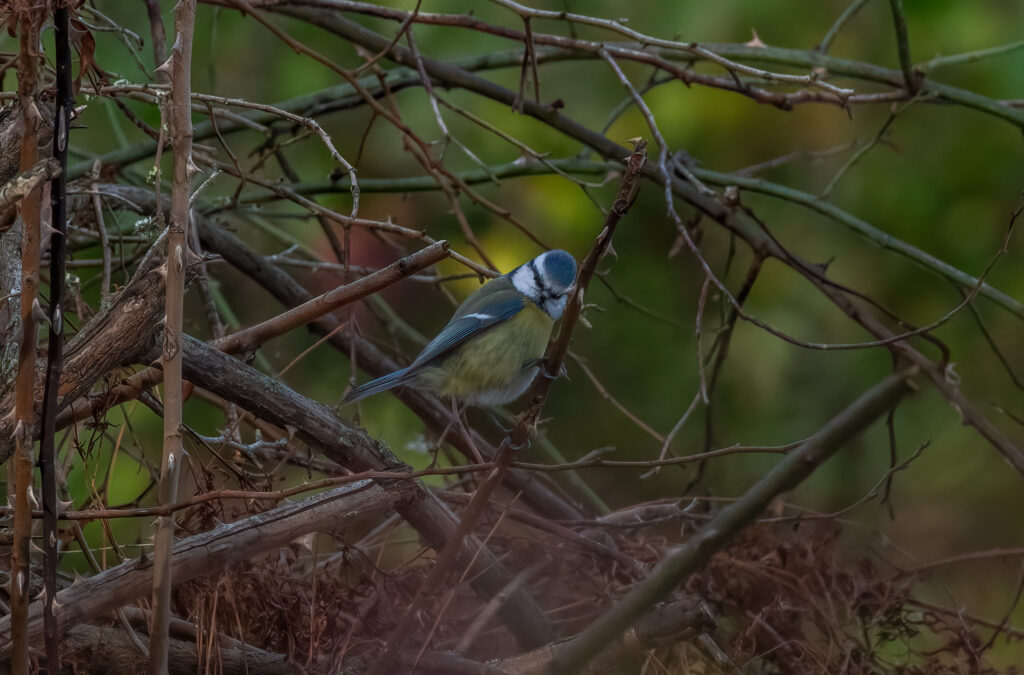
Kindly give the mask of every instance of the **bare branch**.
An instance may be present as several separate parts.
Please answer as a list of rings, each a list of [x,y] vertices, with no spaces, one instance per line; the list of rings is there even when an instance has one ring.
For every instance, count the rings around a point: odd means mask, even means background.
[[[351,523],[366,518],[378,518],[389,514],[404,500],[408,499],[413,488],[408,482],[392,482],[386,489],[366,481],[332,490],[178,541],[172,549],[172,576],[176,584],[223,569],[232,564],[262,555],[310,532],[341,532]],[[87,579],[80,580],[57,595],[57,617],[63,631],[148,595],[157,569],[151,560],[133,560],[108,569]],[[29,609],[28,640],[35,645],[42,639],[42,603],[37,601]],[[10,617],[1,617],[0,636],[9,636],[11,625]],[[12,644],[5,641],[0,647],[0,658],[9,658]]]
[[[58,500],[55,437],[55,422],[59,394],[58,387],[64,363],[64,317],[63,312],[65,268],[65,251],[67,235],[67,201],[65,176],[70,127],[74,105],[72,89],[69,12],[68,7],[60,6],[55,11],[54,17],[56,54],[56,101],[52,144],[54,156],[60,170],[51,183],[51,219],[53,231],[50,242],[50,304],[47,360],[43,399],[39,457],[43,513],[44,589],[45,593],[44,610],[47,671],[56,672],[60,669],[59,654],[60,639],[53,603],[57,592],[58,542]]]
[[[854,0],[840,15],[823,38],[816,48],[819,52],[826,53],[837,36],[846,23],[854,17],[867,2],[869,0]]]
[[[546,673],[576,673],[654,605],[701,567],[728,542],[751,523],[774,497],[795,487],[852,438],[860,433],[876,419],[897,404],[912,388],[908,378],[912,373],[897,373],[889,376],[859,398],[824,426],[746,492],[744,496],[724,509],[703,528],[661,561],[649,577],[635,586],[610,610],[604,613],[576,638],[558,649],[546,665]]]
[[[42,183],[52,180],[58,176],[62,170],[59,162],[51,157],[42,160],[32,168],[13,177],[0,187],[0,210],[10,207],[38,188]]]
[[[13,675],[28,675],[30,668],[27,632],[29,587],[31,572],[30,543],[31,531],[29,494],[32,488],[33,460],[33,432],[36,424],[35,379],[38,296],[42,217],[42,190],[37,182],[35,189],[26,193],[21,201],[20,210],[22,221],[20,304],[21,317],[17,375],[15,388],[14,425],[11,436],[15,444],[14,460],[8,466],[8,482],[15,485],[14,504],[13,545],[10,562],[10,619],[12,631],[13,652],[10,656]],[[22,12],[17,18],[16,28],[20,38],[18,57],[18,101],[24,130],[20,145],[20,167],[23,173],[32,170],[38,162],[42,117],[36,97],[39,80],[39,35],[45,16],[45,8],[35,8]]]
[[[170,112],[171,143],[173,150],[173,177],[170,214],[167,231],[166,294],[161,360],[165,384],[163,403],[163,449],[158,490],[159,504],[171,504],[177,501],[179,471],[185,458],[182,442],[183,387],[182,372],[182,335],[184,292],[190,216],[191,181],[195,167],[192,157],[192,126],[190,112],[192,55],[192,42],[195,18],[195,0],[180,0],[175,10],[175,42],[171,49],[170,72],[171,89]],[[169,639],[168,628],[171,614],[172,558],[174,519],[172,515],[158,517],[155,538],[153,588],[153,623],[150,633],[150,675],[166,675],[168,668]]]
[[[909,41],[906,21],[901,0],[890,0],[890,4],[896,35],[898,56],[906,88],[910,93],[917,93],[920,87],[919,74],[915,72],[910,53]]]

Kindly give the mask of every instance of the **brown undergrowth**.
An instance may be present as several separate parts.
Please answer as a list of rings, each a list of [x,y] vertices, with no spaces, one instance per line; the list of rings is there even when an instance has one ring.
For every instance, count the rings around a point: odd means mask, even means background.
[[[804,524],[797,527],[763,524],[750,529],[689,582],[685,591],[703,599],[716,619],[715,639],[736,665],[751,673],[961,673],[995,673],[984,664],[985,636],[967,620],[948,621],[914,606],[915,577],[896,573],[883,561],[850,554],[837,524]],[[199,626],[288,657],[310,673],[348,672],[344,665],[371,663],[429,571],[433,556],[424,550],[398,561],[386,552],[378,561],[355,549],[314,555],[307,540],[214,578],[185,583],[175,594],[179,610]],[[527,585],[562,636],[572,636],[600,614],[630,582],[630,575],[620,564],[561,540],[541,541],[517,532],[514,536],[492,534],[488,543],[512,569],[538,568]],[[483,626],[477,625],[483,607],[463,578],[431,592],[430,604],[407,643],[414,655],[430,634],[433,651],[454,650],[468,631],[480,632],[462,654],[477,661],[510,658],[518,652],[514,639],[493,616]],[[648,672],[717,672],[695,640],[644,653]],[[602,539],[647,565],[676,541],[645,533],[615,533]],[[208,659],[215,653],[208,641],[205,652]]]

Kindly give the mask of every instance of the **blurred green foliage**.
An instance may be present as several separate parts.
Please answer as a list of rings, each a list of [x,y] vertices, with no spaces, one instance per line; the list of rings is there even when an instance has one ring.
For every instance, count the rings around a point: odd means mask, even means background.
[[[974,110],[920,101],[899,113],[884,140],[845,174],[830,199],[843,209],[971,274],[979,274],[997,249],[1024,188],[1022,129]],[[602,266],[617,292],[650,310],[642,314],[596,283],[588,294],[590,329],[579,329],[573,347],[617,400],[664,435],[688,406],[698,385],[694,321],[702,276],[688,252],[668,257],[676,235],[659,190],[646,185]],[[890,541],[920,562],[975,549],[1020,546],[1024,540],[1022,479],[927,385],[894,416],[900,458],[928,442],[922,457],[896,476],[892,501],[896,519],[876,499],[844,517],[863,528],[862,551]],[[778,445],[804,438],[892,367],[885,348],[821,352],[796,347],[740,322],[714,400],[714,448],[734,444]],[[850,113],[834,105],[804,104],[787,113],[728,92],[670,82],[645,95],[671,148],[684,148],[702,167],[729,172],[799,150],[818,151],[873,138],[890,113],[890,104],[855,106]],[[770,197],[744,193],[743,198],[786,247],[809,262],[830,262],[829,278],[868,295],[916,325],[931,323],[962,298],[949,283],[891,253],[883,252],[817,213]],[[846,1],[725,1],[565,2],[573,11],[626,20],[631,28],[660,37],[707,42],[747,42],[756,34],[767,45],[812,49],[846,6]],[[340,83],[335,73],[292,51],[236,12],[200,5],[195,44],[194,90],[271,103]],[[584,256],[603,220],[594,203],[609,206],[615,183],[586,193],[566,179],[542,175],[479,186],[480,193],[509,208],[545,242]],[[547,406],[546,435],[571,460],[602,446],[615,446],[608,458],[651,459],[661,445],[619,413],[571,363],[570,380],[557,383]],[[971,2],[905,0],[914,62],[1020,41],[1024,4],[1002,0]],[[747,304],[750,312],[795,337],[817,342],[858,342],[870,338],[788,268],[769,260]],[[129,404],[132,422],[113,412],[107,434],[71,472],[71,489],[79,505],[107,475],[113,446],[127,427],[110,481],[109,504],[136,497],[149,479],[125,450],[158,464],[160,421],[142,406]],[[948,345],[964,390],[1009,436],[1024,443],[1022,429],[998,408],[1024,417],[1024,400],[966,310],[935,332]],[[879,424],[817,473],[788,500],[822,511],[843,508],[868,492],[890,464],[886,428]],[[627,93],[599,59],[545,64],[541,70],[541,98],[565,102],[564,113],[598,130]],[[925,592],[937,602],[998,620],[1006,610],[1020,570],[1017,561],[975,563],[939,570]],[[420,228],[471,254],[445,200],[437,193],[363,194],[360,215]],[[889,3],[875,0],[846,25],[829,51],[833,55],[898,68]],[[935,71],[935,79],[999,99],[1024,98],[1024,50]],[[590,470],[581,474],[613,508],[647,499],[681,496],[693,469],[670,468],[644,479],[639,471]],[[572,157],[582,148],[536,121],[462,91],[438,92],[551,158]],[[380,395],[361,405],[361,422],[409,463],[424,466],[422,424],[392,397]],[[344,356],[319,346],[282,377],[291,387],[332,406],[339,401],[350,370]],[[145,139],[108,101],[92,101],[72,139],[77,153],[87,157]],[[371,126],[357,167],[361,178],[423,175],[392,128],[379,119]],[[497,216],[463,199],[462,204],[477,235],[503,271],[538,253],[537,247]],[[453,306],[430,285],[407,282],[383,294],[402,319],[427,336],[444,324]],[[473,31],[416,25],[415,37],[422,53],[442,60],[517,48],[518,44]],[[267,318],[281,309],[269,296],[223,264],[212,271],[242,326]],[[708,465],[707,487],[717,495],[736,495],[776,461],[771,455],[725,457]],[[821,160],[796,160],[766,172],[764,178],[811,192],[820,192],[851,154],[848,149]],[[490,165],[514,161],[520,151],[457,115],[444,111],[451,132]],[[741,244],[729,265],[729,233],[705,222],[704,255],[735,290],[742,281],[751,255]],[[1021,320],[981,298],[975,305],[1013,367],[1022,372]],[[339,150],[353,161],[372,119],[367,109],[359,108],[321,118]],[[117,33],[96,32],[98,61],[114,78],[147,81]],[[275,17],[291,34],[346,67],[362,62],[350,45],[306,24]],[[314,221],[273,216],[298,211],[276,203],[261,209],[269,222],[329,259],[330,251]],[[423,89],[411,87],[394,96],[405,122],[428,141],[440,138]],[[335,166],[318,141],[307,139],[286,149],[302,180],[324,180]],[[1016,237],[988,280],[1015,298],[1024,298],[1023,241]],[[472,12],[482,20],[519,28],[517,18],[499,6],[458,0],[429,0],[423,12]],[[279,372],[315,340],[299,331],[260,350],[273,372]],[[115,22],[149,38],[143,2],[96,1]],[[365,232],[352,231],[353,263],[374,266],[391,261],[395,254]],[[288,248],[250,220],[226,214],[223,220],[265,254]],[[671,451],[684,455],[704,449],[703,409],[678,435]],[[214,435],[223,421],[216,408],[193,402],[186,420],[202,433]],[[651,134],[633,107],[607,131],[617,141]],[[390,338],[367,311],[356,312],[362,331],[409,355],[416,347]],[[711,292],[705,314],[705,349],[726,311],[721,298]],[[147,540],[149,523],[112,522],[119,543]],[[311,290],[325,290],[341,282],[333,273],[294,271]],[[201,305],[191,297],[186,330],[209,335]],[[245,131],[229,141],[242,162],[262,138]],[[514,89],[520,76],[518,67],[484,73],[486,77]],[[456,171],[475,167],[459,149],[449,145],[444,162]],[[623,70],[638,85],[649,79],[651,69],[628,63]],[[205,196],[230,195],[237,185],[221,176]],[[320,196],[323,205],[348,212],[348,195]],[[152,126],[160,123],[153,106],[128,104]],[[446,286],[459,299],[477,286],[466,279]],[[393,35],[395,23],[359,17],[365,25]],[[565,25],[538,20],[533,30],[562,33]],[[87,301],[98,301],[98,287],[84,274]],[[610,39],[595,28],[577,27],[579,37]],[[148,43],[137,55],[148,68],[153,66]],[[90,539],[102,546],[100,527],[88,525]],[[494,424],[480,416],[480,428],[495,436]],[[531,4],[562,10],[561,0]],[[840,84],[870,90],[864,83],[844,79]],[[444,273],[465,271],[449,260]],[[912,566],[889,548],[886,557]],[[140,178],[150,167],[142,162],[134,168]],[[414,2],[385,3],[408,10]]]

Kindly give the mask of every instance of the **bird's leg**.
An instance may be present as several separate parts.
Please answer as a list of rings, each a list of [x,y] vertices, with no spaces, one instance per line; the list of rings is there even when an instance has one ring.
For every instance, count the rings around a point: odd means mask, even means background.
[[[468,424],[464,417],[466,406],[460,408],[453,397],[451,403],[453,418],[459,426],[475,460],[479,464],[484,464],[484,459],[474,440],[468,426]]]
[[[522,368],[524,370],[534,367],[538,367],[543,376],[550,379],[556,379],[564,376],[567,380],[569,379],[567,369],[564,360],[560,366],[559,373],[553,376],[548,374],[546,368],[544,368],[545,360],[542,356],[542,358],[532,359],[524,364]]]

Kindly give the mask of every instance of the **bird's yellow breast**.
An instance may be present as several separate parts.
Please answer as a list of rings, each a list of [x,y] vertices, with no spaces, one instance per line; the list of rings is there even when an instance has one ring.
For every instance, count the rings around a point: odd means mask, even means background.
[[[489,404],[510,401],[521,395],[536,373],[536,361],[543,356],[554,321],[532,302],[527,302],[523,309],[511,318],[485,331],[454,350],[435,366],[427,367],[417,379],[424,385],[443,395],[462,401]]]

